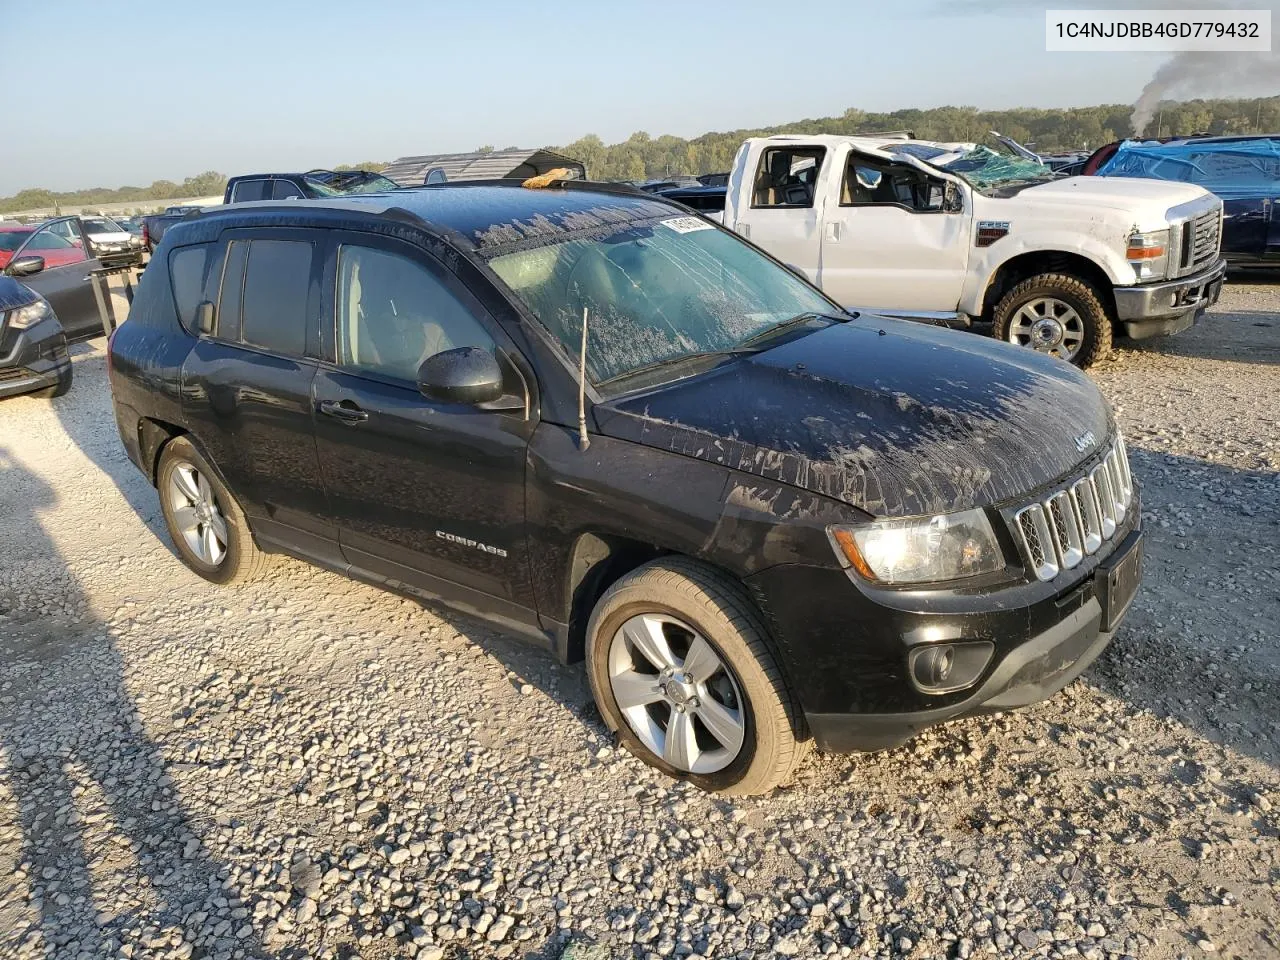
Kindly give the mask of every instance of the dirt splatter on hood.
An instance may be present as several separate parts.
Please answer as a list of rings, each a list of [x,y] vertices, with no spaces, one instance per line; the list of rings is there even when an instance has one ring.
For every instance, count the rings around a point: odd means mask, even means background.
[[[1071,472],[1103,444],[1111,433],[1111,417],[1103,396],[1084,374],[1063,362],[969,334],[866,315],[725,365],[709,373],[596,406],[597,422],[608,435],[670,450],[813,491],[883,517],[927,515],[1013,501]]]

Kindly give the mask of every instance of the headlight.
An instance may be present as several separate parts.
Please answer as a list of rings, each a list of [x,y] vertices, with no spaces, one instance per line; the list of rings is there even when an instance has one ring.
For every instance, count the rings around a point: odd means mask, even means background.
[[[26,329],[46,319],[55,316],[47,301],[41,300],[26,306],[12,310],[8,316],[8,326],[12,329]]]
[[[955,580],[1000,570],[1006,563],[984,510],[975,509],[959,513],[924,518],[878,521],[866,524],[830,526],[828,533],[839,559],[869,581],[891,584],[927,583]]]
[[[1129,238],[1126,257],[1139,279],[1164,279],[1167,275],[1169,239],[1171,232],[1167,229],[1132,234]]]

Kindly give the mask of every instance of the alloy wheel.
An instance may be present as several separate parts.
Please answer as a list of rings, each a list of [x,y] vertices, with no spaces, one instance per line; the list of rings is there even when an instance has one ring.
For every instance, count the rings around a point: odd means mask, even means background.
[[[737,677],[710,642],[689,624],[666,613],[649,613],[631,617],[620,626],[609,644],[608,671],[613,696],[630,729],[650,751],[678,770],[695,774],[710,774],[728,767],[741,752],[746,736],[746,706]]]
[[[1069,361],[1073,360],[1083,345],[1085,334],[1085,324],[1079,313],[1070,304],[1053,297],[1040,297],[1027,302],[1018,309],[1011,319],[1007,338],[1010,343],[1030,347],[1038,351]]]
[[[171,516],[174,524],[190,551],[204,563],[216,567],[221,563],[227,552],[228,536],[226,521],[220,510],[209,482],[193,464],[183,461],[176,464],[171,471],[167,492]]]

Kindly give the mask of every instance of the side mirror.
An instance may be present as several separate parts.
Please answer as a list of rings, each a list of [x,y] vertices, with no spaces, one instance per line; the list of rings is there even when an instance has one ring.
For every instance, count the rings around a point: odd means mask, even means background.
[[[944,212],[956,213],[960,213],[964,212],[963,194],[958,185],[952,181],[947,181],[944,191],[943,208]]]
[[[18,258],[11,262],[5,272],[9,275],[16,277],[29,276],[43,271],[46,265],[44,257],[31,255]]]
[[[212,334],[214,327],[214,304],[209,301],[201,301],[196,305],[195,318],[198,330],[201,335],[208,336]]]
[[[504,393],[503,372],[492,351],[477,347],[461,347],[435,354],[423,361],[418,372],[418,388],[427,399],[450,403],[479,405],[502,399]]]

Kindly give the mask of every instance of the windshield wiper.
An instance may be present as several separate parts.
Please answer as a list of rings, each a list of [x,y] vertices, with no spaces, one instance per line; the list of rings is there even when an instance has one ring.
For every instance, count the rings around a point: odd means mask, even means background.
[[[817,312],[807,312],[800,314],[773,326],[749,338],[741,343],[739,347],[748,347],[772,339],[782,332],[795,326],[817,319],[824,319],[842,323],[844,319]]]
[[[634,368],[628,370],[598,382],[598,386],[608,384],[658,369],[686,362],[727,356],[752,354],[761,352],[761,348],[739,346],[722,350],[702,351],[673,356]]]

